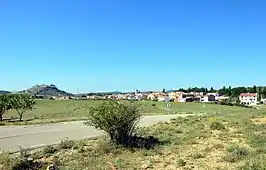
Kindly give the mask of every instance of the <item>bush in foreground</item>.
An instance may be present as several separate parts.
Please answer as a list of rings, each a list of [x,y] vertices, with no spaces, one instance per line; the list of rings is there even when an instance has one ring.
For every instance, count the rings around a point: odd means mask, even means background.
[[[89,108],[89,121],[84,124],[90,125],[95,127],[106,132],[109,136],[114,144],[126,146],[131,147],[143,147],[148,148],[158,143],[159,141],[151,136],[147,138],[137,137],[136,131],[137,125],[142,115],[139,108],[136,104],[132,103],[122,103],[115,101],[104,102],[97,106]]]
[[[113,143],[120,143],[119,140],[124,136],[131,136],[135,134],[138,121],[139,121],[142,114],[141,115],[139,108],[135,105],[130,103],[124,104],[126,103],[121,103],[114,101],[107,101],[109,102],[104,102],[101,104],[95,107],[91,107],[89,110],[89,120],[87,124],[95,127],[106,132],[107,132],[111,139]]]

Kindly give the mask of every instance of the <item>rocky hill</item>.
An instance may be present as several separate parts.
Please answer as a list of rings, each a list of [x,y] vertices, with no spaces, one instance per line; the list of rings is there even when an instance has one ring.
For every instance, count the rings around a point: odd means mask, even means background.
[[[37,85],[30,88],[26,90],[21,91],[24,93],[27,93],[34,96],[58,96],[56,97],[61,96],[73,96],[73,94],[69,93],[59,89],[54,85],[53,84],[49,85],[41,84],[43,85]]]
[[[8,94],[12,92],[1,90],[0,89],[0,94]]]

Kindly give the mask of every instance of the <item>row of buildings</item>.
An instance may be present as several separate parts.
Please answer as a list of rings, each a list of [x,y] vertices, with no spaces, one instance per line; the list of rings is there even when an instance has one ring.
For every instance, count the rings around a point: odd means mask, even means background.
[[[184,93],[186,92],[164,92],[166,93],[158,92],[141,92],[137,91],[134,93],[112,94],[108,95],[82,95],[84,96],[78,98],[65,96],[53,99],[58,100],[78,99],[89,100],[106,100],[110,99],[117,100],[134,100],[138,101],[142,100],[146,100],[162,102],[170,102],[168,101],[175,102],[215,102],[220,101],[229,98],[225,96],[219,96],[219,94],[217,93],[209,93],[205,94],[196,92]],[[257,105],[258,103],[258,97],[257,93],[241,93],[239,97],[240,104],[242,104],[250,106]],[[265,100],[261,99],[266,103],[266,98]]]
[[[134,93],[117,94],[102,96],[96,96],[94,95],[90,96],[86,96],[86,99],[106,99],[125,100],[147,100],[163,102],[170,102],[168,101],[177,102],[213,102],[218,101],[218,100],[227,98],[228,97],[220,96],[216,93],[210,93],[206,94],[193,92],[188,93],[180,92],[171,92],[167,93],[157,92],[136,92]]]
[[[170,102],[168,101],[177,102],[215,102],[219,101],[230,98],[226,96],[221,96],[220,97],[218,93],[208,93],[206,94],[194,92],[187,93],[181,92],[173,92],[165,93],[155,92],[143,93],[137,92],[135,93],[119,94],[115,95],[103,96],[102,99],[106,99],[127,100],[147,100],[163,102]],[[241,93],[239,97],[240,104],[251,106],[257,105],[258,103],[258,94],[256,93]],[[86,98],[91,99],[97,99],[97,96],[89,96]],[[262,99],[262,102],[266,103],[266,99]]]

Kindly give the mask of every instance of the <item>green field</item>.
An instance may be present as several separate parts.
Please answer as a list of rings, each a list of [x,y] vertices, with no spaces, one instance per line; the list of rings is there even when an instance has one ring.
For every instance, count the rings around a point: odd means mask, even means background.
[[[19,124],[25,124],[25,120],[27,124],[46,123],[51,123],[56,122],[78,120],[82,120],[86,119],[88,115],[88,111],[89,107],[99,104],[99,103],[103,101],[87,100],[37,100],[33,110],[25,112],[23,116],[24,123],[16,123]],[[166,103],[162,102],[140,101],[135,103],[140,105],[142,109],[144,115],[155,115],[174,114],[178,114],[195,113],[193,114],[202,113],[229,113],[248,112],[253,110],[251,109],[244,108],[238,107],[233,107],[216,105],[212,104],[190,103],[171,103],[172,107],[167,109]],[[4,114],[4,118],[17,117],[17,113],[14,111],[9,111]]]
[[[146,136],[150,135],[167,142],[150,150],[144,149],[129,149],[112,145],[106,137],[94,140],[70,141],[63,141],[57,146],[45,148],[33,154],[32,157],[35,161],[42,161],[46,164],[42,169],[46,169],[47,165],[54,163],[61,169],[83,169],[94,170],[119,169],[124,170],[147,169],[165,169],[170,170],[179,169],[183,170],[194,169],[214,169],[225,170],[229,169],[242,170],[265,170],[266,164],[266,110],[264,105],[257,109],[235,107],[206,104],[192,103],[173,104],[171,110],[165,110],[164,103],[156,103],[156,108],[153,107],[151,102],[140,102],[145,108],[145,115],[151,114],[188,113],[209,113],[204,115],[199,115],[184,117],[179,117],[168,123],[159,123],[152,126],[139,129],[139,134]],[[43,115],[46,119],[55,118],[59,118],[71,116],[86,116],[85,111],[89,105],[97,104],[99,102],[87,101],[38,101],[35,113],[30,113],[38,116]],[[16,163],[18,158],[3,153],[0,157],[0,164],[4,170],[9,170]]]

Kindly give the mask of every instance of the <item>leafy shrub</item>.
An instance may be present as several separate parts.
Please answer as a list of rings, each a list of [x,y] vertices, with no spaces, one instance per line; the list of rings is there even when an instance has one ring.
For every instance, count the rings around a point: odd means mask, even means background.
[[[10,154],[6,152],[2,152],[1,154],[0,152],[0,169],[9,169],[7,168],[12,166],[14,161],[13,156],[12,158]]]
[[[49,155],[54,153],[58,150],[56,148],[50,145],[46,146],[42,151],[43,154],[45,155]]]
[[[186,164],[186,162],[182,159],[178,159],[177,164],[180,166],[185,166]]]
[[[260,156],[260,158],[254,158],[245,162],[245,164],[238,169],[245,170],[266,170],[266,156]]]
[[[108,101],[94,107],[89,108],[89,121],[84,124],[89,125],[90,125],[95,127],[106,132],[107,132],[110,137],[112,142],[116,144],[124,144],[126,139],[130,136],[132,136],[136,134],[136,130],[137,124],[140,119],[142,115],[140,112],[139,108],[137,105],[130,103],[121,103],[114,101]]]
[[[66,139],[65,140],[61,140],[61,141],[58,147],[60,148],[58,149],[70,149],[74,147],[75,145],[75,141]]]
[[[228,154],[225,158],[225,160],[231,163],[237,162],[238,161],[244,158],[245,157],[247,157],[249,153],[248,149],[244,148],[241,148],[237,146],[235,147],[229,147],[228,150],[229,153]]]
[[[73,149],[78,150],[79,153],[81,153],[85,151],[84,145],[85,147],[87,144],[85,140],[79,140],[81,141],[76,141],[74,147],[73,145]]]
[[[221,130],[225,129],[225,127],[221,122],[217,121],[212,121],[210,127],[210,129],[215,130]]]
[[[0,121],[0,126],[5,126],[6,124],[7,123],[1,122]]]
[[[19,147],[20,158],[21,157],[23,159],[29,158],[31,156],[30,151],[30,149],[28,148]]]
[[[12,166],[12,170],[37,170],[41,169],[44,165],[44,163],[31,160],[23,159],[19,159],[15,162],[13,162],[14,165]]]
[[[9,164],[6,168],[14,170],[38,170],[44,167],[45,163],[37,161],[34,161],[30,152],[30,149],[26,148],[24,148],[20,147],[20,152],[19,150],[20,156],[21,157],[11,157],[10,155],[9,160],[13,161],[12,162],[12,164]]]
[[[4,152],[5,153],[0,153],[0,169],[7,170],[38,170],[44,167],[44,163],[31,160],[33,159],[27,158],[27,153],[25,156],[24,152],[21,156],[22,157],[18,157],[14,155],[12,155],[8,153]]]
[[[234,106],[248,108],[252,108],[252,106],[248,106],[240,103],[240,102],[233,103],[229,100],[228,99],[224,99],[220,101],[220,104],[223,105],[230,106]]]

